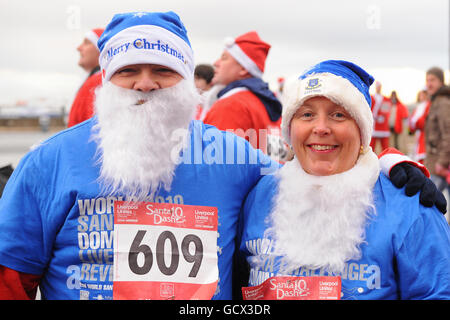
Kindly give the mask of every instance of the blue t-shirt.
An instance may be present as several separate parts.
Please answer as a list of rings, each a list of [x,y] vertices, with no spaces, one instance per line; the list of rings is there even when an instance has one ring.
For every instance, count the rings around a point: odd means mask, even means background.
[[[15,270],[32,274],[43,275],[40,288],[43,299],[112,299],[113,275],[113,209],[115,200],[126,200],[125,197],[103,196],[98,182],[99,168],[96,156],[97,144],[90,139],[92,126],[97,122],[95,117],[78,125],[58,133],[27,154],[21,161],[11,177],[0,200],[0,264]],[[239,212],[247,194],[269,167],[279,167],[259,151],[255,150],[243,139],[194,120],[189,127],[191,143],[183,152],[183,162],[177,166],[170,192],[161,189],[154,198],[154,202],[178,203],[188,205],[212,206],[218,208],[218,253],[219,283],[213,299],[231,299],[231,270]]]
[[[342,291],[341,299],[450,299],[450,237],[449,226],[442,214],[435,207],[427,208],[419,204],[419,194],[408,198],[404,193],[404,189],[397,188],[381,173],[374,187],[374,196],[377,215],[369,223],[365,230],[366,234],[365,241],[361,246],[362,256],[359,260],[349,260],[344,271],[341,275]],[[249,287],[258,285],[268,278],[278,275],[280,257],[262,252],[268,248],[272,239],[264,239],[264,232],[268,227],[267,222],[273,206],[273,200],[278,191],[278,176],[264,176],[249,195],[244,206],[243,232],[240,250],[250,265]],[[290,276],[335,276],[321,269],[311,270],[300,266]],[[252,256],[260,256],[266,262],[261,269],[254,264]]]

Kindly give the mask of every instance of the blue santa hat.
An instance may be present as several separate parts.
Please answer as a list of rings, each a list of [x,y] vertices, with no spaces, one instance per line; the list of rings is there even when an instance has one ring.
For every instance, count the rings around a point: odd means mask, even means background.
[[[97,44],[100,51],[99,61],[103,76],[103,81],[108,81],[115,72],[122,67],[135,64],[158,64],[172,69],[178,73],[186,79],[193,78],[194,67],[193,52],[188,38],[186,29],[177,14],[173,12],[134,12],[126,13],[116,14],[106,28],[102,35],[99,39]]]
[[[355,64],[347,61],[339,60],[326,60],[315,65],[303,73],[300,77],[287,85],[284,90],[283,96],[282,133],[285,140],[290,144],[290,125],[292,118],[298,109],[307,99],[318,96],[323,96],[340,105],[345,108],[358,124],[361,134],[362,145],[365,149],[369,146],[373,129],[373,118],[371,110],[371,97],[369,93],[369,87],[373,83],[374,79],[371,75]]]

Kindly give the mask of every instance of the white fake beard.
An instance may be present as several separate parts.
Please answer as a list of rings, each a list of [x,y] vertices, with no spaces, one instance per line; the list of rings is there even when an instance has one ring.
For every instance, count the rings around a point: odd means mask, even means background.
[[[278,173],[280,179],[279,192],[276,198],[271,216],[272,227],[267,230],[265,236],[274,239],[274,248],[273,254],[283,256],[280,268],[281,273],[287,274],[300,267],[305,267],[312,270],[322,268],[329,272],[338,274],[344,271],[346,261],[353,259],[359,259],[361,255],[360,245],[364,242],[366,225],[368,217],[376,212],[373,205],[372,190],[380,171],[377,155],[370,151],[358,158],[357,164],[350,170],[339,174],[328,176],[315,176],[307,174],[301,167],[297,159],[288,162]]]
[[[161,89],[146,93],[119,87],[109,82],[104,84],[96,93],[95,107],[99,122],[93,128],[93,139],[97,141],[97,151],[101,165],[99,182],[103,185],[103,192],[111,194],[124,194],[127,198],[137,201],[151,201],[156,191],[162,186],[167,190],[170,189],[180,152],[184,146],[188,131],[189,124],[199,100],[199,96],[193,83],[182,79],[178,84],[169,88]]]

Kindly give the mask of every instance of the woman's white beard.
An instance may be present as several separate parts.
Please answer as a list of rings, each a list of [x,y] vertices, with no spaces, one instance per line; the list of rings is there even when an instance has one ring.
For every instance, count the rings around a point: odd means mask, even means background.
[[[169,191],[172,182],[179,155],[185,143],[184,139],[188,136],[189,123],[192,118],[199,100],[199,96],[193,84],[183,79],[175,86],[146,93],[119,87],[109,82],[103,85],[96,93],[95,105],[98,122],[93,128],[93,138],[98,144],[97,151],[101,167],[99,182],[103,185],[103,192],[111,194],[123,194],[129,199],[137,201],[152,200],[155,193],[161,186]]]
[[[377,156],[371,151],[360,157],[356,165],[350,170],[339,174],[328,176],[315,176],[307,174],[301,167],[297,159],[287,163],[278,173],[280,180],[278,195],[275,200],[270,222],[274,226],[268,229],[265,236],[274,239],[274,248],[272,254],[283,256],[280,268],[282,273],[288,273],[300,267],[305,267],[311,269],[323,269],[333,273],[339,273],[343,271],[347,260],[360,258],[361,253],[360,246],[364,241],[364,231],[369,216],[375,213],[372,196],[372,191],[379,174],[379,165]]]

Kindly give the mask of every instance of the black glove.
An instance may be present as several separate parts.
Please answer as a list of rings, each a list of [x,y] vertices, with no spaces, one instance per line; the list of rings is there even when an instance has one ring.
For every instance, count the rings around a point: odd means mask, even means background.
[[[421,204],[428,207],[436,206],[438,210],[445,214],[447,210],[447,202],[442,192],[440,192],[432,181],[428,178],[425,175],[420,169],[406,162],[402,162],[394,166],[391,170],[389,175],[392,183],[398,188],[405,186],[405,194],[408,196],[412,196],[421,191],[419,198]]]

